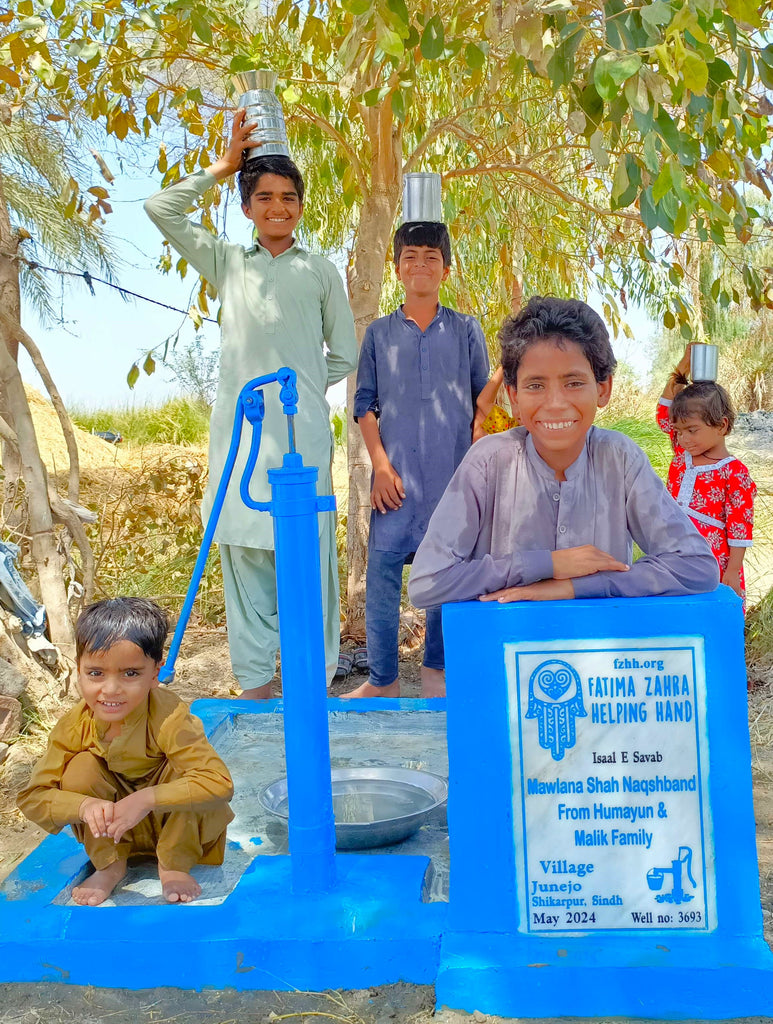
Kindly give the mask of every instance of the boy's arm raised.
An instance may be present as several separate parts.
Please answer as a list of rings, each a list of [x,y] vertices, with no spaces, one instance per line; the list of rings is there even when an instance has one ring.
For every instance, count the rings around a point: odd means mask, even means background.
[[[255,128],[255,122],[244,123],[244,110],[240,109],[235,115],[229,145],[221,158],[204,170],[173,183],[147,199],[144,208],[149,217],[169,242],[208,282],[217,287],[227,244],[202,225],[193,223],[187,215],[196,199],[215,184],[239,170],[244,150],[256,145],[248,138],[249,132]]]

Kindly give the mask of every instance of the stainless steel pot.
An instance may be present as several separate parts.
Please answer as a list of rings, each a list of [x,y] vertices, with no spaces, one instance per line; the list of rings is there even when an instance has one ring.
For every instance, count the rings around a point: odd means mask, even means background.
[[[384,766],[365,766],[354,768],[333,768],[331,772],[336,841],[337,849],[358,849],[390,845],[401,841],[416,832],[434,811],[445,803],[447,796],[447,783],[445,779],[423,770]],[[283,777],[265,787],[257,796],[261,805],[272,814],[285,819],[289,816],[287,778]]]
[[[718,374],[718,346],[711,344],[695,344],[691,347],[691,381],[716,381]]]
[[[433,172],[407,173],[403,180],[403,223],[420,221],[443,222],[441,194],[441,175]]]
[[[243,72],[232,77],[233,84],[242,92],[237,105],[246,108],[246,121],[257,121],[257,128],[251,133],[250,138],[262,142],[261,146],[247,151],[246,160],[250,160],[260,156],[275,155],[290,156],[282,107],[275,93],[277,73],[266,68],[254,71]]]

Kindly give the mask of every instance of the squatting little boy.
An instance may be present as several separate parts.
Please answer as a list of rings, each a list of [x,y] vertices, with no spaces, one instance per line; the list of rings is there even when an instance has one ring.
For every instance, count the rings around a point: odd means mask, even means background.
[[[96,871],[72,892],[76,904],[95,906],[105,901],[124,877],[130,854],[155,854],[164,896],[169,903],[188,902],[201,895],[201,887],[189,873],[194,864],[222,864],[228,824],[234,816],[228,804],[234,792],[229,772],[204,735],[202,725],[178,696],[159,685],[158,673],[169,623],[163,610],[151,601],[138,598],[117,598],[94,603],[82,612],[75,627],[78,685],[83,699],[57,723],[50,735],[47,749],[17,801],[23,814],[49,832],[57,833],[68,823],[85,848]]]

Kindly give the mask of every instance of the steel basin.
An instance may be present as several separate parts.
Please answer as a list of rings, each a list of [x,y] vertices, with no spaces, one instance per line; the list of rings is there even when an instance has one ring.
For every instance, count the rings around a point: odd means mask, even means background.
[[[419,829],[431,812],[444,803],[447,797],[447,781],[441,777],[422,770],[398,767],[369,766],[356,768],[334,768],[331,773],[337,849],[359,849],[389,845],[402,841]],[[259,794],[259,802],[269,813],[288,820],[287,778],[283,777],[269,784]]]

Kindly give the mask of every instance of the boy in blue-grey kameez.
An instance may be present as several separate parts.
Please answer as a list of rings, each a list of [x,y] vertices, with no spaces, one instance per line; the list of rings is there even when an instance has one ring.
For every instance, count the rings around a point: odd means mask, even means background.
[[[484,336],[478,320],[438,304],[439,287],[450,271],[450,240],[444,224],[433,222],[414,222],[401,225],[394,238],[394,257],[397,273],[405,289],[405,303],[392,313],[369,324],[360,353],[354,410],[373,465],[366,593],[366,625],[370,680],[345,696],[399,696],[398,661],[398,634],[403,565],[411,563],[435,508],[453,474],[471,444],[476,398],[488,379],[489,365]],[[444,661],[440,607],[428,609],[422,680],[422,696],[444,695]]]

